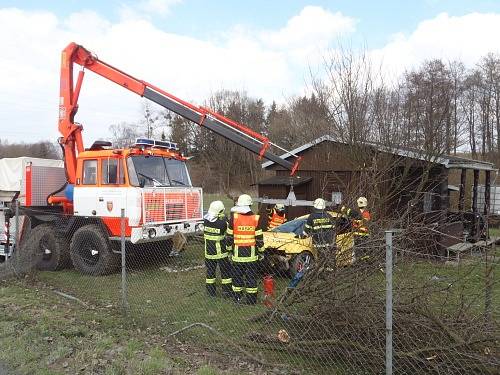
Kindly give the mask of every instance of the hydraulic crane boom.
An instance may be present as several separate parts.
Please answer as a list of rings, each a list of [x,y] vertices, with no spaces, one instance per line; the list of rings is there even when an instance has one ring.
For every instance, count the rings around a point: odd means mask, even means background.
[[[291,171],[292,176],[297,169],[301,158],[295,155],[295,161],[291,162],[276,155],[268,150],[271,145],[281,148],[273,143],[266,137],[240,124],[210,110],[210,109],[196,106],[178,98],[167,92],[144,81],[138,79],[100,60],[94,55],[83,47],[71,42],[62,52],[60,86],[59,125],[59,130],[62,135],[60,142],[64,149],[65,164],[69,183],[75,184],[77,155],[84,150],[81,132],[83,127],[74,121],[74,117],[78,109],[78,99],[84,75],[85,68],[141,96],[146,98],[179,115],[210,130],[234,143],[239,145],[253,152],[263,158],[270,160]],[[83,67],[78,75],[76,85],[73,84],[73,67],[75,63]]]

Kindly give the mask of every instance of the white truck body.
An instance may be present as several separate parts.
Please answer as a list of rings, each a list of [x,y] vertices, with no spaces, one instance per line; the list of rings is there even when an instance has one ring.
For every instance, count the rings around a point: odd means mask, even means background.
[[[26,175],[25,171],[27,166],[36,166],[35,171],[32,177],[36,178],[37,184],[32,195],[33,203],[40,205],[46,205],[46,197],[51,193],[61,187],[65,180],[64,167],[62,160],[47,159],[28,157],[20,157],[16,158],[4,158],[0,159],[0,256],[5,256],[5,245],[7,241],[7,237],[5,231],[5,211],[8,205],[18,198],[20,204],[26,204]],[[11,246],[15,244],[16,222],[15,218],[10,218],[10,234],[9,242]],[[24,221],[24,217],[20,216],[19,221],[21,227]]]
[[[118,220],[121,215],[121,209],[125,208],[125,216],[128,226],[132,227],[128,239],[133,243],[152,242],[172,237],[175,233],[192,234],[202,229],[202,189],[189,186],[184,187],[156,187],[152,188],[128,187],[88,187],[80,186],[74,189],[73,203],[75,216]],[[0,256],[5,255],[4,247],[6,242],[4,209],[16,199],[19,205],[36,208],[47,206],[47,197],[64,185],[66,181],[64,165],[61,160],[45,159],[26,157],[0,159]],[[10,221],[10,245],[14,244],[15,221],[13,217]],[[57,196],[63,196],[62,190]]]

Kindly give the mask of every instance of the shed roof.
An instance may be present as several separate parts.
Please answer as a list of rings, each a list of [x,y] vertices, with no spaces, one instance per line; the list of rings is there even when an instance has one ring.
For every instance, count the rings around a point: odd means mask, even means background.
[[[366,142],[365,145],[379,151],[413,159],[425,161],[442,165],[449,169],[458,168],[495,171],[497,170],[493,163],[466,158],[449,155],[430,156],[426,155],[422,150],[403,147],[393,147],[371,142]],[[335,139],[329,135],[325,135],[296,148],[280,156],[285,159],[297,154],[298,154],[319,144],[325,142],[346,144],[348,143]],[[262,164],[263,169],[267,168],[275,164],[273,161],[268,161]]]

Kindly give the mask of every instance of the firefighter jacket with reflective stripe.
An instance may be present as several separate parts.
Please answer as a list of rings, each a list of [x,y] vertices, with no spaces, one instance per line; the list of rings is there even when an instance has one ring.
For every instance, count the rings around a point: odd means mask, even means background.
[[[343,215],[347,217],[351,217],[353,211],[350,207],[344,206],[342,206],[339,211],[341,215]]]
[[[354,233],[359,236],[368,236],[369,232],[367,224],[371,220],[371,216],[370,212],[366,209],[362,209],[361,208],[359,217],[353,220]]]
[[[271,214],[269,215],[268,220],[268,230],[271,230],[276,227],[281,225],[286,222],[286,216],[283,212],[283,215],[280,215],[277,211],[273,209]]]
[[[264,245],[262,228],[259,227],[259,215],[255,215],[251,211],[245,214],[234,213],[229,222],[227,233],[227,240],[233,251],[232,256],[232,262],[254,262],[258,260],[259,254],[257,253],[264,251],[263,245]]]
[[[334,243],[335,233],[335,220],[329,213],[322,211],[313,211],[309,216],[304,227],[304,231],[307,235],[312,236],[313,244],[323,246],[329,246]]]
[[[224,217],[222,218],[218,218],[212,222],[206,219],[204,221],[204,231],[205,253],[205,259],[219,259],[226,258],[228,255],[226,243],[227,219]]]

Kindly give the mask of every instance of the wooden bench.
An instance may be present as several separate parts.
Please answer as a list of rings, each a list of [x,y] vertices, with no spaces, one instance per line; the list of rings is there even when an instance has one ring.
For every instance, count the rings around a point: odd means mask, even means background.
[[[471,255],[473,251],[477,248],[484,247],[488,247],[495,243],[499,241],[500,237],[491,237],[488,239],[475,242],[476,243],[464,242],[458,243],[451,246],[447,247],[447,257],[450,261],[450,254],[456,254],[456,261],[459,262],[460,260],[460,255],[464,252],[469,251]]]

